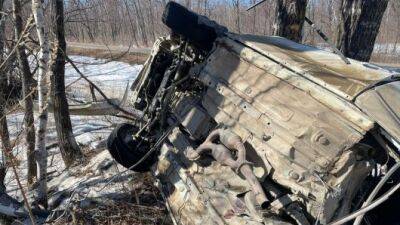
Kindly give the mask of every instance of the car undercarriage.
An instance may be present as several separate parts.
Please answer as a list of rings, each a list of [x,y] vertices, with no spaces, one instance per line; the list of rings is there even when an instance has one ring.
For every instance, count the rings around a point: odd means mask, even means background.
[[[398,99],[400,87],[398,76],[371,64],[351,60],[349,65],[341,61],[340,57],[330,52],[293,42],[281,37],[268,37],[230,33],[226,28],[171,1],[164,10],[163,21],[171,30],[171,35],[156,40],[150,56],[132,87],[133,96],[131,100],[138,115],[134,123],[121,124],[111,134],[108,141],[108,149],[115,160],[127,168],[140,172],[152,172],[165,199],[175,224],[344,224],[349,221],[359,224],[394,224],[400,220],[390,210],[398,201],[399,175],[395,173],[399,166],[400,106]]]

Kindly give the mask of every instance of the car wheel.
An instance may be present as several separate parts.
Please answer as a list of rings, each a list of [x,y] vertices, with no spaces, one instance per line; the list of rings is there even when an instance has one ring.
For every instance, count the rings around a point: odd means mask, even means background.
[[[137,126],[131,124],[125,123],[117,126],[112,132],[109,136],[107,142],[107,147],[112,157],[120,164],[126,168],[130,168],[143,158],[150,149],[150,144],[141,138],[142,137],[134,138],[133,135],[139,130]],[[130,170],[138,172],[147,172],[155,161],[156,155],[155,151],[142,162]]]

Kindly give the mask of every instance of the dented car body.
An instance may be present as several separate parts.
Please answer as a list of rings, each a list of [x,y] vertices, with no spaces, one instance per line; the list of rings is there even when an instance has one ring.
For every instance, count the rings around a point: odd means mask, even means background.
[[[134,96],[131,100],[141,115],[134,124],[118,127],[109,138],[108,146],[114,158],[128,168],[138,171],[150,170],[157,179],[161,191],[165,197],[175,224],[344,224],[340,220],[368,204],[362,205],[376,184],[385,177],[385,168],[395,165],[399,158],[397,148],[400,138],[400,104],[398,99],[400,84],[396,75],[377,66],[352,60],[347,64],[333,53],[293,42],[284,38],[235,34],[228,32],[225,28],[174,3],[169,3],[163,16],[164,23],[172,29],[172,35],[158,39],[155,43],[151,54],[133,87]],[[400,182],[393,177],[392,187]],[[361,213],[355,223],[362,222]]]

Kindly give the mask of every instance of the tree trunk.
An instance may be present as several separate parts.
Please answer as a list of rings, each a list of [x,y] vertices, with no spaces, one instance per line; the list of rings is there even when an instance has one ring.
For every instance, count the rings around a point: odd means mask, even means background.
[[[369,61],[371,56],[377,35],[380,27],[381,21],[389,0],[342,0],[341,5],[341,18],[338,39],[337,46],[344,54],[347,57],[363,61]]]
[[[251,30],[252,34],[256,34],[256,29],[257,13],[257,7],[253,9],[252,16],[252,28]],[[256,0],[252,0],[252,4],[251,2],[252,5],[256,4],[257,1]]]
[[[3,92],[6,90],[7,82],[6,70],[4,68],[0,68],[0,138],[2,150],[2,160],[0,166],[0,190],[5,192],[5,186],[4,182],[6,174],[7,169],[6,154],[5,150],[10,149],[10,141],[7,123],[6,116],[6,100],[5,96],[8,94]],[[0,62],[3,62],[5,33],[4,35],[5,28],[4,25],[3,14],[0,14]],[[4,0],[0,0],[0,11],[3,11]]]
[[[10,142],[8,128],[6,118],[5,111],[3,108],[4,98],[0,96],[0,135],[2,146],[1,144],[2,150],[2,160],[0,166],[0,193],[5,191],[6,189],[5,184],[5,180],[7,169],[7,154],[7,149],[10,149]],[[1,95],[3,94],[2,92]]]
[[[133,6],[136,14],[137,16],[138,23],[141,31],[142,39],[143,42],[145,46],[148,46],[148,41],[146,32],[146,28],[144,20],[144,18],[141,12],[142,8],[140,4],[140,0],[138,1],[134,0],[133,2]]]
[[[235,20],[236,32],[240,34],[241,33],[240,24],[240,2],[239,0],[235,0],[233,3],[233,4],[235,8],[236,16]]]
[[[302,42],[302,29],[303,27],[307,3],[307,0],[278,0],[277,2],[274,29],[274,35],[281,36],[289,39],[296,42]]]
[[[315,20],[315,3],[311,1],[309,4],[309,8],[310,12],[309,14],[311,18],[309,19],[314,22]],[[313,30],[310,26],[309,29],[309,31],[310,45],[314,46],[316,45],[315,41],[314,28]]]
[[[327,4],[327,8],[329,20],[329,26],[330,24],[329,33],[329,37],[331,37],[332,42],[335,43],[337,42],[337,32],[336,17],[336,13],[334,7],[333,1],[328,1]]]
[[[124,4],[126,9],[126,11],[128,18],[127,17],[130,28],[131,34],[132,36],[136,46],[139,46],[138,37],[137,39],[136,30],[137,30],[136,25],[134,22],[132,17],[131,17],[129,5],[128,6],[127,0],[124,0]]]
[[[400,14],[398,10],[400,10],[400,2],[393,2],[392,0],[392,7],[394,10],[396,18],[396,25],[397,25],[395,30],[396,34],[395,40],[393,45],[392,54],[396,56],[399,50],[398,46],[397,46],[400,40]]]
[[[25,50],[25,46],[21,44],[17,46],[17,57],[19,65],[20,70],[22,74],[23,91],[23,95],[25,112],[24,122],[26,134],[27,154],[27,160],[28,164],[27,171],[27,175],[28,185],[32,185],[37,174],[37,169],[34,156],[35,144],[35,129],[34,124],[33,103],[33,99],[32,95],[33,89],[33,84],[32,82],[33,78]],[[21,4],[19,0],[13,0],[13,15],[15,22],[15,38],[17,41],[20,37],[23,29],[23,22],[21,16]]]
[[[5,106],[6,106],[5,98],[6,94],[1,90],[5,90],[4,87],[6,83],[4,78],[3,73],[1,73],[0,76],[0,136],[2,151],[2,161],[0,165],[0,192],[4,192],[6,188],[4,183],[7,169],[7,160],[8,150],[11,149],[9,134],[7,123]]]
[[[52,77],[51,77],[53,88],[53,92],[54,118],[58,137],[58,141],[63,160],[67,168],[82,158],[82,154],[78,145],[73,135],[72,128],[65,91],[65,59],[66,45],[64,27],[64,11],[63,0],[54,0],[52,4],[55,14],[55,21],[53,27],[53,32],[56,36],[53,60],[54,63],[50,66]]]
[[[39,58],[38,81],[38,88],[39,110],[38,123],[39,123],[36,135],[36,147],[35,154],[36,160],[38,164],[39,169],[38,178],[39,183],[37,191],[38,190],[37,203],[42,205],[47,209],[47,162],[46,139],[46,132],[48,116],[47,105],[48,80],[47,75],[49,56],[49,46],[47,34],[45,30],[45,21],[42,2],[41,0],[32,0],[32,11],[35,19],[37,35],[39,40],[40,47]]]
[[[154,0],[149,0],[149,4],[150,18],[151,27],[152,41],[153,43],[156,39],[155,30],[155,24],[154,22],[156,19],[154,15],[153,8],[153,6],[152,1]]]

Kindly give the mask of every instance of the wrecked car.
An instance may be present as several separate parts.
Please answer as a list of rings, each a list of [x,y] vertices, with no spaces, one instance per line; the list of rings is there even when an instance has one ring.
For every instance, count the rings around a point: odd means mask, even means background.
[[[137,117],[134,123],[121,124],[111,134],[108,140],[108,149],[117,162],[128,168],[138,172],[151,171],[165,199],[175,224],[342,224],[355,219],[355,224],[380,220],[390,224],[396,220],[396,215],[384,215],[388,208],[378,208],[398,201],[399,177],[393,175],[399,166],[400,118],[400,87],[399,76],[377,66],[349,59],[350,65],[334,53],[309,46],[296,43],[281,37],[248,35],[231,33],[224,27],[171,1],[164,10],[163,21],[171,30],[171,35],[156,40],[150,56],[132,87],[133,95],[131,99]]]

